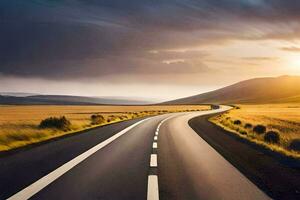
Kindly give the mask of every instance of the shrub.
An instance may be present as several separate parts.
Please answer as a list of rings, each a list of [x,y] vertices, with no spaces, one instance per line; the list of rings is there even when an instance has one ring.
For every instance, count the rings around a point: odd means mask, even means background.
[[[262,134],[266,132],[266,127],[263,125],[256,125],[253,129],[254,132],[258,134]]]
[[[235,120],[233,123],[236,125],[240,125],[241,123],[241,121],[239,120]]]
[[[280,140],[280,136],[278,132],[274,131],[268,131],[264,136],[264,141],[270,143],[274,143],[278,144]]]
[[[247,135],[247,132],[245,131],[240,131],[239,133],[242,135]]]
[[[252,124],[248,123],[246,123],[244,127],[247,129],[248,129],[252,128]]]
[[[300,139],[295,139],[291,141],[289,145],[289,149],[295,151],[300,152]]]
[[[67,120],[65,116],[58,118],[57,117],[53,117],[47,118],[41,121],[39,127],[40,128],[54,128],[62,130],[70,130],[71,123],[68,119]]]
[[[94,125],[100,124],[104,122],[105,120],[105,118],[101,115],[97,115],[99,114],[95,115],[92,115],[91,118],[91,124]]]
[[[123,117],[122,116],[118,116],[117,119],[122,120],[123,120]]]
[[[211,105],[211,109],[214,110],[215,109],[219,109],[220,106],[218,105]]]
[[[109,122],[117,120],[117,116],[113,115],[112,115],[108,116],[107,122],[108,121]]]

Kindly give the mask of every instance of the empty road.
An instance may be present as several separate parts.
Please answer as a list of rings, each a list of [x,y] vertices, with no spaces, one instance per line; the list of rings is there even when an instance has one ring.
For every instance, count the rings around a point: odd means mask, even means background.
[[[144,199],[270,199],[266,195],[202,139],[188,124],[189,119],[202,115],[211,114],[224,111],[230,108],[225,106],[216,110],[187,113],[168,114],[144,119],[133,120],[99,128],[22,151],[7,155],[0,158],[0,199],[102,199],[106,200],[123,199],[135,199],[139,200]]]

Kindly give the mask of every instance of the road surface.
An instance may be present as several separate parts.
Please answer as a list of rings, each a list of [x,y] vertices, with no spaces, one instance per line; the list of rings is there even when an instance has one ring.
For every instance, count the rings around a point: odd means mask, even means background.
[[[163,115],[140,120],[134,120],[120,123],[92,130],[88,132],[45,144],[20,152],[0,158],[0,199],[91,199],[128,199],[132,200],[151,199],[269,199],[266,195],[203,140],[188,126],[188,120],[196,116],[221,112],[229,108],[223,107],[217,110],[192,113],[180,113]]]

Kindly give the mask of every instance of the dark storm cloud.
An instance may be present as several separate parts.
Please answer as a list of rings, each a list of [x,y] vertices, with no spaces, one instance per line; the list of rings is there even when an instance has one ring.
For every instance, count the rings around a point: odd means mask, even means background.
[[[194,73],[209,70],[201,61],[204,53],[190,52],[183,54],[178,52],[168,53],[160,51],[155,56],[150,50],[173,49],[197,45],[220,44],[229,40],[244,39],[254,40],[265,39],[282,39],[299,38],[300,1],[287,0],[201,0],[132,0],[128,1],[120,0],[33,0],[29,1],[13,0],[1,0],[0,5],[0,73],[7,75],[38,77],[52,79],[98,77],[114,74],[173,73]],[[167,65],[163,62],[169,59],[182,59],[185,61]]]

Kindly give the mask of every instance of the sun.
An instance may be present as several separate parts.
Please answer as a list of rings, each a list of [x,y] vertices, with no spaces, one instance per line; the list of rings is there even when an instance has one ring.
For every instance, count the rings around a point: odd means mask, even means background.
[[[291,70],[300,72],[300,54],[298,55],[292,56],[288,58],[288,66]]]

